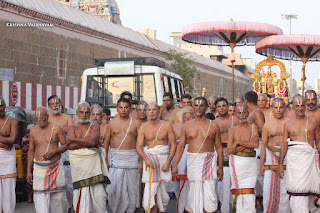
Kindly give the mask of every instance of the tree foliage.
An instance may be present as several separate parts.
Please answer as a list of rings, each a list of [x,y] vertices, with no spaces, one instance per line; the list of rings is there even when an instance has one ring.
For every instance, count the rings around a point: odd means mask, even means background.
[[[187,91],[191,94],[193,93],[193,88],[194,90],[193,84],[193,80],[195,76],[196,71],[197,71],[195,67],[192,64],[194,60],[192,57],[188,57],[188,53],[179,52],[173,49],[171,49],[166,52],[166,59],[172,61],[171,66],[170,64],[172,71],[179,75],[180,75],[185,83]]]

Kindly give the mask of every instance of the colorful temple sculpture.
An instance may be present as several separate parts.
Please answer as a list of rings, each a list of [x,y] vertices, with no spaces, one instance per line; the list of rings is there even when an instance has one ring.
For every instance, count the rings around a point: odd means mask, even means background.
[[[272,56],[268,56],[266,60],[264,60],[257,64],[255,69],[255,73],[251,75],[251,78],[254,79],[253,87],[253,91],[254,91],[259,94],[260,93],[267,93],[271,95],[272,99],[275,98],[284,98],[286,103],[288,102],[288,85],[286,79],[290,77],[290,74],[286,72],[285,66],[281,61],[275,60]],[[272,66],[278,66],[280,69],[280,77],[279,80],[277,74],[273,71],[271,70]],[[263,66],[268,66],[268,71],[266,72],[261,72]]]
[[[118,5],[116,1],[114,0],[54,0],[69,6],[73,8],[75,8],[87,13],[94,15],[111,22],[122,25],[121,24],[120,13]]]

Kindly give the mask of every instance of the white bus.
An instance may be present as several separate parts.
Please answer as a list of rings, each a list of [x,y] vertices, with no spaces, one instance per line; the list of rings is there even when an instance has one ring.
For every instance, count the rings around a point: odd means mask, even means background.
[[[172,92],[176,103],[180,102],[181,96],[185,92],[183,80],[180,76],[165,69],[165,63],[155,58],[121,58],[117,59],[96,59],[94,64],[98,67],[86,69],[83,73],[81,79],[82,83],[81,96],[81,101],[86,101],[90,103],[98,103],[102,106],[106,106],[110,108],[112,116],[116,114],[115,107],[120,95],[124,91],[130,91],[133,95],[133,99],[140,101],[143,100],[147,102],[155,102],[160,105],[162,104],[163,94],[166,92]]]

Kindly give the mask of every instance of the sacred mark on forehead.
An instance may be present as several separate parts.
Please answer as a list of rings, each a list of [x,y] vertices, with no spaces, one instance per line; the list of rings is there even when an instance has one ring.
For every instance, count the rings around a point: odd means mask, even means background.
[[[221,108],[223,106],[222,102],[219,102],[218,104]]]
[[[93,109],[92,113],[99,113],[101,111],[97,108]]]
[[[239,109],[240,113],[242,114],[244,110],[244,106],[240,106]]]
[[[307,95],[307,99],[311,100],[310,101],[315,97],[313,92],[305,94]]]
[[[196,100],[195,105],[199,106],[200,105],[202,104],[202,100]]]
[[[277,109],[278,108],[279,111],[280,107],[280,101],[277,101],[276,104]]]
[[[41,116],[41,112],[40,111],[36,111],[36,117],[40,117]]]
[[[302,98],[297,98],[297,102],[298,106],[302,106],[302,101],[303,103]],[[301,101],[301,102],[300,103],[300,101]]]

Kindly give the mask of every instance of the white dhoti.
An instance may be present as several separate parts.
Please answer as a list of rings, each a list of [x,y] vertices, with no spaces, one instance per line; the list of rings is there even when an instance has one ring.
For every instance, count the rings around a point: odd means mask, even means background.
[[[230,191],[231,185],[230,173],[229,164],[229,156],[226,148],[224,148],[223,149],[223,179],[220,183],[218,180],[217,186],[217,190],[218,200],[220,201],[221,205],[221,212],[224,213],[228,213],[232,210],[233,206],[233,199]],[[225,142],[224,142],[221,144],[225,147],[226,147],[227,143]]]
[[[169,145],[159,145],[149,149],[145,146],[144,151],[148,157],[153,163],[154,167],[151,173],[151,198],[150,209],[155,205],[155,195],[157,198],[157,205],[160,211],[160,212],[164,212],[169,202],[170,198],[167,192],[171,179],[171,168],[166,172],[162,172],[162,167],[166,162],[169,155]],[[145,169],[145,162],[143,165],[143,170],[142,181],[145,185],[143,197],[143,208],[147,211],[148,207],[149,195],[149,167],[147,171]]]
[[[260,171],[260,157],[262,141],[260,139],[259,144],[259,146],[256,150],[255,148],[256,153],[257,165],[257,179],[255,189],[255,195],[258,197],[262,197],[263,195],[263,188],[264,182],[263,184],[264,179],[265,178],[261,176]]]
[[[308,200],[314,196],[320,197],[320,175],[319,162],[316,161],[316,156],[317,150],[305,142],[289,141],[288,144],[287,158],[286,179],[286,185],[287,191],[290,196],[290,206],[293,213],[303,213],[309,211],[311,206]]]
[[[188,144],[186,144],[183,154],[178,164],[178,175],[174,182],[173,180],[174,190],[177,200],[177,210],[179,213],[183,213],[185,209],[187,203],[187,199],[189,191],[189,182],[187,176],[187,156]]]
[[[212,152],[198,153],[191,153],[187,152],[187,173],[190,187],[186,209],[188,212],[197,213],[202,213],[204,208],[205,211],[213,212],[216,211],[218,206],[217,201],[216,189],[217,173],[217,156]]]
[[[255,205],[255,198],[254,189],[256,185],[257,175],[257,161],[255,157],[255,152],[239,152],[234,155],[230,155],[229,161],[230,167],[231,185],[232,183],[231,190],[231,194],[235,195],[234,207],[237,213],[245,213],[256,212]]]
[[[69,161],[70,159],[72,178],[74,191],[73,194],[73,204],[74,208],[77,213],[87,213],[91,212],[98,213],[105,213],[107,210],[106,205],[106,201],[107,197],[104,184],[110,183],[107,169],[105,159],[106,158],[105,153],[102,149],[94,148],[84,148],[86,149],[69,150]]]
[[[69,155],[68,151],[67,151],[62,154],[62,156],[63,162],[65,174],[66,188],[66,196],[68,204],[68,208],[70,209],[73,205],[73,186],[72,181],[71,168],[69,159]]]
[[[15,191],[16,181],[16,155],[14,147],[10,150],[0,149],[0,212],[10,213],[14,213],[15,209],[16,199]]]
[[[264,180],[263,197],[263,201],[264,213],[286,213],[290,212],[289,197],[287,193],[285,179],[281,179],[279,173],[279,168],[280,146],[272,147],[267,145],[266,154],[266,159],[264,169]],[[286,164],[284,161],[284,165]]]
[[[66,187],[65,182],[65,175],[63,166],[62,159],[58,159],[53,161],[34,161],[33,174],[33,182],[34,200],[36,212],[43,213],[55,213],[67,212],[68,208],[65,191]]]
[[[109,154],[110,152],[110,161],[109,163],[110,167],[109,171],[111,184],[107,186],[108,201],[113,213],[114,212],[124,213],[125,212],[132,213],[135,211],[138,198],[139,183],[138,160],[138,155],[135,149],[119,149],[119,150],[111,148]]]

